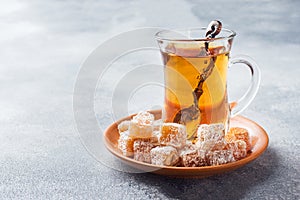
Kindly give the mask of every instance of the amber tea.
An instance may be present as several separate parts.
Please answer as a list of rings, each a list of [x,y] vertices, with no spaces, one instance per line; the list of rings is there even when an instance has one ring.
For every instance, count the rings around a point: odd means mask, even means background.
[[[260,83],[260,72],[258,67],[254,61],[250,58],[245,56],[241,56],[229,59],[229,54],[235,34],[232,30],[223,29],[219,21],[212,21],[208,28],[188,29],[172,31],[173,30],[164,30],[157,33],[156,38],[162,54],[164,65],[165,87],[165,94],[163,114],[163,118],[165,122],[173,122],[186,125],[188,134],[188,138],[192,139],[196,132],[199,124],[208,124],[223,123],[227,130],[230,117],[238,114],[248,106],[256,94]],[[243,96],[238,100],[228,104],[227,97],[227,71],[228,67],[237,63],[242,63],[250,69],[252,80],[249,88]],[[233,109],[229,105],[236,105]]]
[[[210,48],[207,54],[204,48],[192,49],[177,49],[177,54],[171,53],[163,52],[164,69],[165,77],[165,102],[164,106],[165,111],[164,115],[166,122],[173,122],[182,123],[187,126],[189,136],[193,135],[199,124],[223,123],[227,123],[228,117],[228,106],[226,89],[227,69],[229,57],[229,53],[220,53],[223,47]],[[203,80],[206,75],[207,77]]]

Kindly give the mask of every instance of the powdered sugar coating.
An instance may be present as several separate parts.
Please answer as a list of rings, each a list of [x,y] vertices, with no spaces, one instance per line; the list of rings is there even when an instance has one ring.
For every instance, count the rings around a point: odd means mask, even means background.
[[[184,146],[180,149],[178,151],[181,158],[182,156],[182,155],[187,153],[190,152],[191,152],[197,149],[196,145],[194,144],[189,140],[187,140],[185,146]]]
[[[209,124],[211,125],[205,124],[201,124],[203,125],[200,125],[197,131],[197,136],[200,141],[211,140],[219,140],[223,138],[224,138],[225,133],[224,131],[225,129],[223,124]]]
[[[241,140],[245,142],[246,143],[246,147],[247,151],[250,151],[252,147],[251,148],[251,143],[248,131],[246,129],[238,127],[234,127],[229,130],[230,131],[226,134],[225,138],[227,142],[232,142],[237,140]]]
[[[119,125],[118,123],[118,129],[120,133],[128,130],[130,125],[130,120],[124,120],[126,121],[122,121]]]
[[[233,151],[233,155],[235,159],[235,160],[239,160],[247,156],[247,146],[245,141],[241,140],[236,140],[231,142],[226,145],[226,149],[229,150]]]
[[[146,111],[144,112],[140,112],[135,116],[133,118],[130,122],[129,131],[129,136],[131,136],[133,138],[148,138],[152,136],[153,128],[154,115]]]
[[[179,149],[185,146],[186,142],[187,135],[186,131],[186,127],[183,125],[175,123],[163,123],[162,127],[161,128],[161,133],[159,138],[159,142],[163,145],[170,146],[172,146],[178,149]]]
[[[154,115],[146,111],[141,111],[136,115],[135,115],[131,121],[137,124],[142,125],[152,125],[154,120]]]
[[[184,152],[183,151],[181,155],[182,161],[182,165],[185,167],[198,167],[205,166],[207,165],[206,156],[206,152],[202,150],[188,150]]]
[[[129,135],[133,138],[148,138],[152,136],[153,128],[152,130],[152,125],[141,125],[132,121],[130,122],[129,131]]]
[[[125,131],[120,133],[120,136],[118,140],[118,147],[121,151],[124,156],[131,157],[133,156],[133,147],[134,139],[129,136],[129,132],[127,131]]]
[[[216,165],[220,165],[228,163],[235,161],[232,150],[218,150],[216,151],[208,151],[206,154],[206,159],[208,164],[213,166]]]
[[[175,148],[171,146],[159,146],[154,148],[150,150],[151,159],[151,163],[155,165],[172,166],[173,166],[178,163],[179,159],[179,156],[177,151],[176,148]]]
[[[225,147],[226,143],[224,136],[225,136],[225,132],[224,125],[222,124],[214,124],[206,125],[208,124],[203,124],[201,125],[200,125],[197,131],[197,139],[196,146],[200,149],[204,150],[205,151],[222,150]]]
[[[138,161],[149,163],[151,163],[151,157],[150,153],[151,149],[158,145],[157,142],[157,138],[153,137],[154,138],[144,139],[138,139],[134,141],[133,149],[134,151],[134,159]]]

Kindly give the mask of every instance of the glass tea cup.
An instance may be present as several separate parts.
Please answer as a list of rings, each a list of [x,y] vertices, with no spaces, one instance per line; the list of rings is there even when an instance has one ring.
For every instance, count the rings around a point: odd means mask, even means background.
[[[230,118],[240,113],[251,103],[257,92],[260,81],[260,71],[257,65],[251,58],[244,56],[240,56],[233,58],[229,56],[233,40],[236,34],[234,31],[223,28],[216,38],[205,38],[206,28],[194,28],[196,29],[174,30],[164,30],[159,32],[155,35],[161,52],[164,65],[164,79],[165,87],[164,106],[162,116],[164,122],[173,122],[186,125],[189,139],[195,135],[199,124],[209,124],[222,123],[227,131]],[[249,68],[251,72],[251,82],[249,88],[239,100],[229,103],[227,92],[227,68],[238,63],[243,64]]]

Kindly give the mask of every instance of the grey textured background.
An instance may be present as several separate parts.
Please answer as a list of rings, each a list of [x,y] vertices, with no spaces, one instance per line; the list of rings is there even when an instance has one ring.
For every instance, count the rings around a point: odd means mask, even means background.
[[[299,199],[300,181],[299,135],[300,129],[298,123],[300,118],[299,109],[300,84],[299,9],[300,5],[298,1],[237,1],[198,1],[194,0],[186,1],[123,1],[119,0],[107,1],[5,1],[1,0],[0,15],[0,141],[0,199],[201,199]],[[88,153],[80,141],[75,124],[72,107],[73,89],[80,66],[92,50],[113,35],[139,27],[151,26],[173,28],[205,26],[209,21],[216,18],[221,20],[225,26],[236,31],[238,35],[235,41],[232,54],[247,54],[256,60],[262,70],[262,82],[258,95],[243,115],[255,121],[265,128],[270,138],[269,147],[261,157],[244,167],[229,173],[204,179],[172,179],[151,174],[133,174],[117,171],[98,162]],[[232,96],[238,96],[240,89],[231,84],[230,89]],[[240,84],[243,80],[238,74],[243,72],[238,72],[230,78]],[[110,124],[105,118],[98,115],[99,123]],[[108,109],[103,108],[101,114],[109,113]]]

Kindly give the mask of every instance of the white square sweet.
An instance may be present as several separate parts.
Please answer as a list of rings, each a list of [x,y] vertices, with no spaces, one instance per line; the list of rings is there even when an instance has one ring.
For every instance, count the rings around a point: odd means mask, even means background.
[[[134,159],[138,161],[149,163],[151,163],[151,157],[150,153],[151,149],[158,145],[157,142],[157,138],[155,137],[147,139],[138,139],[134,141],[133,149],[134,151]]]
[[[210,151],[206,153],[206,157],[207,161],[208,164],[213,166],[216,165],[220,165],[228,163],[235,161],[232,150],[219,150],[215,151]]]
[[[176,148],[175,148],[171,146],[159,146],[154,148],[150,150],[151,159],[151,163],[155,165],[173,166],[177,164],[179,160],[179,156],[177,151]]]
[[[196,167],[207,166],[206,155],[205,151],[199,150],[189,150],[187,151],[186,151],[181,154],[182,160],[182,165],[185,167]]]
[[[225,147],[226,143],[225,136],[225,129],[223,124],[214,124],[206,125],[208,124],[203,124],[201,125],[200,125],[197,131],[197,139],[196,146],[201,149],[205,151],[220,150],[221,150]]]
[[[154,115],[149,112],[145,111],[140,111],[138,114],[133,117],[132,121],[138,124],[143,125],[147,125],[151,124],[152,125],[154,121]]]
[[[133,138],[148,138],[152,136],[152,134],[153,130],[152,125],[141,125],[132,121],[131,122],[129,128],[129,135]]]
[[[153,128],[154,115],[148,112],[139,112],[136,116],[135,115],[131,121],[130,120],[129,131],[129,136],[133,138],[149,138],[152,136]]]

